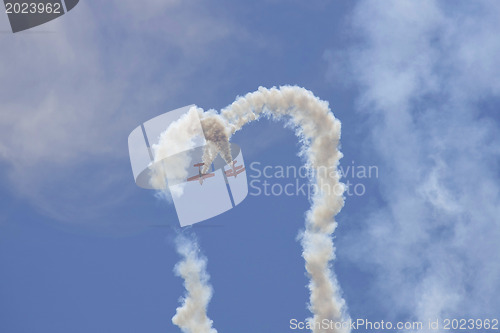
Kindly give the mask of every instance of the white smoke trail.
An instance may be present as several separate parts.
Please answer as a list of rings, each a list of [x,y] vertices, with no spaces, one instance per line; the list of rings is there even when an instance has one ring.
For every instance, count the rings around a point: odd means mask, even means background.
[[[202,135],[200,127],[200,122],[198,114],[204,111],[193,106],[189,111],[176,121],[170,124],[170,126],[160,135],[158,143],[152,146],[154,159],[150,166],[151,172],[150,184],[157,189],[161,189],[166,192],[169,188],[166,183],[168,179],[169,184],[177,184],[180,186],[170,187],[172,195],[181,196],[183,193],[183,183],[189,174],[187,170],[191,161],[189,151],[194,148],[195,138],[200,135]]]
[[[187,333],[218,333],[212,326],[212,320],[208,318],[207,313],[208,304],[212,296],[212,288],[208,282],[209,276],[206,271],[206,258],[201,256],[200,252],[196,239],[187,237],[179,234],[176,239],[176,244],[177,252],[182,256],[182,260],[175,266],[174,270],[176,274],[184,279],[184,285],[186,289],[186,296],[182,299],[183,305],[177,308],[176,313],[172,320],[174,324],[181,328],[182,332]]]
[[[211,133],[225,133],[229,137],[248,123],[259,118],[263,114],[279,119],[289,115],[291,123],[297,128],[296,132],[303,144],[301,155],[306,157],[308,166],[312,172],[317,191],[314,196],[311,209],[307,213],[305,231],[300,235],[307,272],[310,277],[310,302],[309,307],[314,316],[309,321],[314,333],[343,331],[323,326],[323,320],[340,322],[347,320],[345,302],[342,298],[336,278],[331,268],[331,262],[335,257],[332,235],[337,226],[334,216],[340,211],[344,203],[344,185],[339,182],[338,163],[342,155],[338,149],[341,125],[330,110],[327,102],[320,100],[309,91],[299,87],[284,86],[284,87],[268,89],[261,87],[256,91],[239,98],[221,112],[220,116],[215,116],[211,113],[202,116],[202,120],[210,120],[203,129],[206,136],[216,140],[222,137]],[[227,155],[227,148],[219,142],[215,144],[221,151],[221,155]],[[214,156],[212,152],[206,156]]]
[[[194,107],[176,121],[170,124],[168,128],[160,134],[158,143],[153,145],[154,160],[150,166],[151,174],[150,183],[155,189],[160,189],[162,198],[168,198],[169,189],[172,190],[172,195],[182,196],[183,192],[183,186],[167,187],[167,182],[171,184],[182,185],[188,174],[187,170],[191,161],[189,151],[194,148],[196,136],[202,135],[203,131],[200,125],[199,114],[204,113],[201,109]],[[182,306],[178,307],[172,321],[176,325],[185,333],[218,333],[212,326],[212,320],[208,318],[207,313],[208,304],[212,296],[212,288],[208,282],[209,276],[206,271],[206,258],[200,255],[199,247],[194,236],[188,237],[178,234],[175,242],[177,251],[182,257],[181,261],[174,268],[175,273],[184,280],[186,295],[182,299]],[[206,147],[216,156],[220,148],[224,147],[226,143],[216,143],[212,139]],[[211,138],[216,139],[225,138],[220,136],[215,132]]]
[[[220,155],[228,164],[232,164],[232,159],[229,141],[229,138],[231,134],[230,130],[223,125],[224,121],[219,114],[215,113],[213,109],[200,114],[201,123],[207,143],[207,145],[204,150],[203,160],[204,164],[202,172],[206,173],[219,152]]]
[[[263,114],[278,120],[289,115],[289,122],[295,126],[297,135],[302,143],[301,156],[306,157],[306,165],[310,170],[317,190],[312,200],[312,205],[306,216],[306,226],[300,237],[305,261],[305,266],[310,278],[310,297],[309,308],[313,315],[308,321],[314,333],[341,332],[349,332],[349,329],[335,329],[333,325],[323,326],[324,321],[344,322],[348,320],[345,303],[341,296],[341,292],[331,266],[335,253],[332,237],[337,225],[334,218],[344,205],[344,185],[339,182],[338,163],[342,155],[338,149],[341,125],[330,110],[327,102],[320,100],[309,91],[299,87],[285,86],[268,89],[261,87],[256,91],[239,98],[219,114],[212,111],[205,112],[198,110],[204,134],[208,142],[203,158],[206,169],[219,152],[228,164],[232,161],[229,145],[229,137],[240,129],[247,123],[257,119]],[[216,332],[211,328],[212,322],[206,316],[206,308],[211,295],[204,279],[204,264],[200,264],[191,250],[183,250],[184,262],[190,262],[184,265],[182,275],[189,295],[183,307],[179,308],[174,320],[186,332],[195,333]],[[166,139],[160,142],[160,146],[173,144],[189,146],[190,139],[181,134],[162,133]]]

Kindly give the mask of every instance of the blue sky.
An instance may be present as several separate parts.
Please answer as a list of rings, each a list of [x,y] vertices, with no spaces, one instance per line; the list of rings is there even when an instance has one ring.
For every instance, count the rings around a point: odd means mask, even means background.
[[[223,1],[109,1],[104,4],[83,0],[71,13],[28,32],[17,34],[1,33],[0,75],[0,332],[179,332],[171,320],[183,292],[182,281],[172,273],[178,258],[173,245],[177,217],[173,207],[134,185],[127,149],[127,135],[139,124],[159,114],[189,104],[218,109],[230,104],[235,97],[264,86],[295,84],[304,86],[329,103],[336,117],[342,121],[342,166],[378,166],[378,177],[351,180],[366,187],[365,195],[347,197],[345,206],[337,218],[335,270],[352,318],[368,318],[373,321],[422,320],[441,318],[499,318],[500,266],[499,119],[500,75],[499,4],[494,1],[388,1],[257,1],[250,3]],[[297,235],[310,202],[303,196],[250,196],[237,207],[194,228],[206,257],[215,293],[208,310],[218,332],[288,332],[290,318],[306,319],[307,281]],[[237,133],[232,140],[241,146],[248,164],[299,166],[298,143],[292,131],[262,119]],[[0,15],[0,31],[9,30],[6,15]],[[288,183],[291,179],[272,179],[276,183]]]

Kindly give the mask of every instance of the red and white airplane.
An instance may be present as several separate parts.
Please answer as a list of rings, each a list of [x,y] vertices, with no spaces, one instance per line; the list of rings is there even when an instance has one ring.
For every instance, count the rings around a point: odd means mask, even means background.
[[[201,172],[201,167],[205,164],[203,163],[197,163],[199,164],[195,164],[194,167],[198,167],[199,169],[199,174],[196,176],[191,177],[186,180],[189,181],[194,181],[198,180],[200,183],[202,186],[204,179],[212,177],[216,176],[215,175],[214,173],[210,173],[204,174]]]
[[[245,169],[242,165],[238,166],[236,166],[236,162],[238,161],[234,160],[232,164],[232,169],[227,171],[225,171],[226,176],[229,177],[233,176],[236,178],[238,174],[239,174],[245,171]]]

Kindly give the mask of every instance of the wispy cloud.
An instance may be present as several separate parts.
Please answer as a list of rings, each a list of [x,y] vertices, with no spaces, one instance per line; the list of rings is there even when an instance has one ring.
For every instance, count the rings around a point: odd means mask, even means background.
[[[124,179],[131,180],[126,145],[126,139],[130,131],[144,121],[166,110],[198,101],[184,98],[186,93],[199,85],[204,78],[198,76],[200,69],[228,60],[223,57],[211,58],[215,50],[245,38],[245,31],[227,17],[219,17],[200,1],[185,2],[175,1],[150,1],[146,3],[131,1],[114,1],[98,5],[82,1],[71,13],[26,33],[0,35],[3,50],[0,54],[0,113],[0,158],[7,166],[7,178],[13,191],[30,200],[42,211],[60,220],[84,221],[99,218],[99,210],[119,202],[127,193]],[[202,94],[217,88],[217,83],[213,82]]]
[[[453,315],[470,316],[486,316],[498,313],[500,305],[497,295],[500,290],[500,266],[494,255],[499,252],[500,225],[498,221],[500,203],[498,171],[500,130],[497,116],[484,108],[485,103],[498,106],[500,91],[500,40],[494,37],[499,30],[500,4],[490,1],[453,3],[430,1],[419,2],[391,1],[382,6],[377,1],[362,1],[357,5],[349,23],[357,40],[347,51],[326,53],[331,60],[330,76],[341,73],[334,61],[349,65],[353,81],[360,93],[357,103],[359,114],[368,118],[371,130],[368,138],[380,165],[380,194],[385,205],[376,209],[363,221],[357,221],[364,231],[348,234],[339,246],[363,270],[374,269],[375,280],[370,286],[373,295],[378,295],[370,303],[377,302],[385,312],[393,317],[409,316],[424,319]],[[329,76],[332,83],[342,78]]]

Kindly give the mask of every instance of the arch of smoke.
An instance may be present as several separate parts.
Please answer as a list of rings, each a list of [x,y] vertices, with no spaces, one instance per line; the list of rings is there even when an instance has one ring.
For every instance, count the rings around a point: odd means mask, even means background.
[[[196,109],[201,120],[204,134],[209,145],[203,159],[205,166],[209,166],[218,152],[228,163],[232,160],[229,148],[229,138],[247,123],[258,119],[263,115],[279,120],[288,117],[287,123],[296,129],[296,134],[302,144],[300,155],[306,159],[306,166],[313,171],[325,167],[337,169],[342,154],[338,149],[341,131],[341,123],[334,116],[326,102],[321,100],[304,88],[292,86],[268,89],[261,87],[256,91],[240,97],[219,114],[212,110],[204,112],[201,108]],[[306,216],[305,230],[300,234],[300,238],[306,270],[310,278],[309,288],[310,292],[309,308],[314,317],[308,319],[314,333],[337,332],[348,333],[349,329],[322,328],[322,320],[344,321],[348,320],[345,302],[341,296],[341,292],[330,262],[336,257],[332,235],[338,225],[334,218],[344,205],[343,193],[329,193],[320,190],[326,185],[333,187],[343,186],[338,172],[331,174],[312,173],[316,175],[311,180],[321,189],[312,197],[312,205]],[[212,333],[217,332],[212,327],[212,321],[206,316],[207,294],[201,299],[195,299],[200,296],[199,290],[210,290],[209,300],[211,296],[211,289],[208,284],[208,276],[205,271],[206,263],[204,258],[183,255],[183,263],[187,260],[198,260],[200,265],[194,265],[203,271],[197,273],[207,278],[189,282],[184,275],[187,293],[182,306],[178,308],[174,321],[184,332],[197,333]],[[184,127],[189,131],[189,116],[177,123],[177,130]],[[161,149],[167,142],[160,142],[155,149]],[[172,138],[167,129],[162,136]],[[201,310],[192,304],[203,305]],[[176,320],[182,312],[182,321]]]

